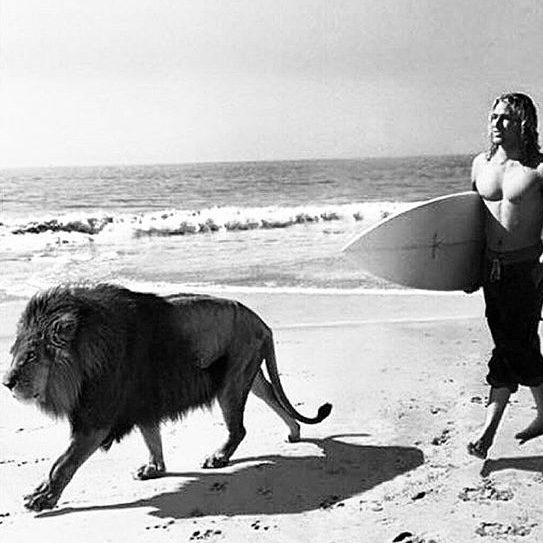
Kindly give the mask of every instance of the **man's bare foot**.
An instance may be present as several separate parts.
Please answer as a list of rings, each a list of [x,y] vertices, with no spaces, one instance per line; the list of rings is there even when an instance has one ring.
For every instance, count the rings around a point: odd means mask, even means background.
[[[475,442],[469,442],[467,448],[467,452],[471,455],[483,460],[486,459],[489,449],[491,444],[486,444],[480,439]]]
[[[543,418],[537,417],[529,426],[515,435],[515,438],[519,441],[519,445],[521,445],[532,439],[543,435]]]

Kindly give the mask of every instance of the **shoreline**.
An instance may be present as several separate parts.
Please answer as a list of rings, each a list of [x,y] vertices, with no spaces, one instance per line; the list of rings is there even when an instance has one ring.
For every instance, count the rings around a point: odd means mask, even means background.
[[[377,323],[411,321],[457,320],[482,317],[484,313],[484,306],[480,292],[469,295],[458,291],[428,291],[407,289],[338,289],[283,287],[279,288],[267,287],[193,286],[170,284],[157,284],[154,290],[158,295],[165,296],[181,292],[190,292],[234,299],[246,304],[257,312],[272,328],[309,327],[318,325],[327,326],[357,325]],[[0,339],[12,337],[15,331],[15,325],[30,296],[0,301]],[[127,283],[127,288],[138,290],[138,285]],[[364,300],[364,305],[358,305],[359,300]],[[326,307],[326,318],[321,318]],[[152,292],[148,288],[141,291]],[[0,357],[0,369],[3,364]],[[332,303],[337,298],[339,303]],[[313,305],[318,309],[313,312]]]

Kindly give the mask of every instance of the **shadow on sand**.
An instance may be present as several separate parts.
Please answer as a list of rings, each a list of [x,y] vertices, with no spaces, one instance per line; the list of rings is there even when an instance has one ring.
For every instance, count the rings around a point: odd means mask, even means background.
[[[42,513],[38,517],[48,517],[80,512],[146,507],[153,509],[151,514],[159,518],[180,519],[211,515],[228,515],[289,514],[331,507],[338,502],[364,492],[380,484],[420,466],[424,460],[422,451],[413,447],[359,445],[338,440],[339,437],[348,439],[361,436],[347,435],[317,439],[306,439],[301,441],[316,445],[320,450],[313,456],[285,456],[275,455],[241,459],[231,462],[228,472],[221,470],[203,470],[195,472],[167,473],[166,477],[178,477],[184,479],[177,490],[130,502],[88,507],[65,507]]]

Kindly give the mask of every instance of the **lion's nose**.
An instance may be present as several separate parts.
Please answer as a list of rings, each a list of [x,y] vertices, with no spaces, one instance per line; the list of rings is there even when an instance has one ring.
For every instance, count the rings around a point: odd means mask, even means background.
[[[13,373],[9,372],[4,375],[4,376],[2,380],[2,384],[11,390],[14,388],[17,382],[17,378],[16,377]]]

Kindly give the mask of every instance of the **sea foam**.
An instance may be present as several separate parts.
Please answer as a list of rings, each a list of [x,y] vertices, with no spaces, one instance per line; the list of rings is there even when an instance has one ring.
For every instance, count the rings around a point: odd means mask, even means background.
[[[414,205],[414,203],[398,202],[367,202],[337,205],[241,207],[230,206],[206,208],[198,210],[184,210],[172,209],[134,214],[109,214],[100,212],[31,218],[11,224],[5,222],[0,228],[0,249],[37,249],[41,245],[53,243],[87,243],[90,237],[97,240],[104,238],[111,242],[116,238],[122,239],[152,236],[175,236],[197,234],[207,234],[220,231],[241,232],[259,229],[283,229],[299,225],[309,226],[319,223],[344,222],[357,222],[366,227],[392,214]]]

